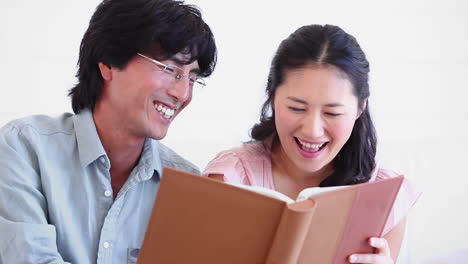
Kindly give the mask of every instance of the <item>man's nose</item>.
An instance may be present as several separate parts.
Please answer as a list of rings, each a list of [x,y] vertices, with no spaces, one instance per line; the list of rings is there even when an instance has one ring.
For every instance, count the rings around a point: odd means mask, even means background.
[[[183,102],[189,98],[192,92],[192,87],[191,89],[190,80],[186,77],[188,76],[184,76],[179,79],[176,80],[168,90],[168,94],[172,97],[179,102]]]

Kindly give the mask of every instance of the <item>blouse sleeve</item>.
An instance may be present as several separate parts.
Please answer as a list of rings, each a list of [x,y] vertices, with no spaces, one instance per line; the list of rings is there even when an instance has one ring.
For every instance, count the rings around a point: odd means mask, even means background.
[[[224,174],[224,182],[232,184],[239,184],[250,185],[250,182],[246,176],[245,169],[239,157],[234,151],[228,150],[229,151],[224,151],[218,154],[214,159],[210,161],[205,169],[202,174],[204,176],[208,176],[211,174]]]
[[[382,236],[386,234],[396,226],[400,223],[400,221],[406,218],[412,208],[420,197],[421,192],[417,191],[412,183],[405,177],[402,183],[402,185],[395,201],[384,229]],[[393,177],[400,176],[395,172],[390,170],[380,169],[377,176],[376,180],[381,180]]]

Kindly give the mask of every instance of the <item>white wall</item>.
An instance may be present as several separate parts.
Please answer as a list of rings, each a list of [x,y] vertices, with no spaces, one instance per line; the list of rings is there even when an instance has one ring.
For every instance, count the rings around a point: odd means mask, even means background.
[[[208,81],[208,86],[195,94],[194,101],[172,126],[165,142],[202,168],[218,152],[248,139],[248,129],[257,121],[270,61],[280,41],[302,24],[337,24],[358,38],[371,63],[371,107],[379,134],[379,157],[383,163],[408,175],[424,193],[412,215],[410,238],[415,261],[456,248],[468,248],[467,208],[468,196],[465,191],[468,186],[468,174],[464,168],[468,143],[468,108],[466,104],[468,67],[468,2],[463,0],[368,1],[315,1],[307,0],[285,1],[228,1],[194,0],[189,2],[200,6],[215,35],[219,50],[217,70]],[[64,111],[71,111],[67,90],[74,84],[79,43],[98,0],[70,1],[49,0],[43,1],[2,1],[0,8],[0,126],[11,119],[32,114],[56,115]]]

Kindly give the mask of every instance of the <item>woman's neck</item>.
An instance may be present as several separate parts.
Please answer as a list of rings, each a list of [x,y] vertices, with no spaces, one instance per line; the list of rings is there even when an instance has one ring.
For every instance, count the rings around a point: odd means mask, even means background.
[[[324,167],[317,171],[312,172],[301,169],[287,156],[278,140],[276,138],[272,143],[271,153],[272,171],[273,179],[276,189],[281,192],[295,199],[300,191],[306,188],[319,186],[322,181],[333,172],[331,164]]]

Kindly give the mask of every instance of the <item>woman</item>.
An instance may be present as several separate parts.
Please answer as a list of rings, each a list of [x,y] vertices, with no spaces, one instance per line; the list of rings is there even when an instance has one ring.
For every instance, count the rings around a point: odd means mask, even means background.
[[[218,154],[208,165],[204,174],[222,178],[225,182],[261,186],[279,191],[295,199],[300,191],[308,187],[348,185],[384,179],[398,175],[394,172],[379,167],[375,162],[376,146],[376,137],[368,106],[369,88],[368,78],[369,64],[364,53],[355,38],[336,26],[328,25],[310,25],[299,28],[281,43],[272,62],[266,90],[267,98],[263,105],[260,120],[251,130],[252,141],[241,146]],[[393,209],[382,238],[369,238],[369,244],[377,249],[375,254],[354,254],[349,257],[350,263],[394,263],[398,256],[405,229],[405,216],[418,196],[406,180]]]

